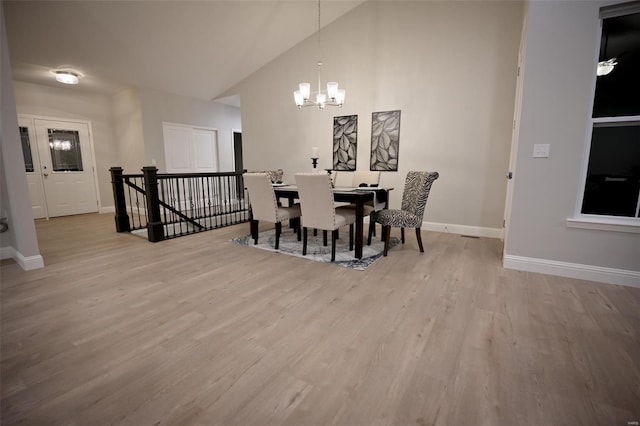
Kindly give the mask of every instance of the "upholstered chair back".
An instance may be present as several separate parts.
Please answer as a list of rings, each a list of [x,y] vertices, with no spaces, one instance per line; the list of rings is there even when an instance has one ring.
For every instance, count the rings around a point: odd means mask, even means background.
[[[278,169],[274,170],[270,170],[254,171],[249,172],[252,174],[265,173],[269,176],[270,180],[272,183],[281,182],[283,181],[283,176],[284,174],[283,169]]]
[[[352,186],[357,188],[360,184],[364,183],[368,185],[378,185],[380,180],[380,171],[355,171],[353,174]]]
[[[278,207],[271,179],[267,173],[246,173],[243,175],[245,187],[248,189],[253,218],[256,220],[263,220],[273,222],[278,222]]]
[[[407,173],[401,206],[401,210],[409,212],[417,216],[417,217],[421,223],[424,213],[425,207],[432,184],[439,176],[438,172],[423,172],[411,171]]]
[[[302,225],[308,228],[327,229],[331,230],[336,228],[336,220],[335,207],[331,183],[331,176],[325,173],[300,173],[295,175],[296,183],[300,201],[302,217]]]

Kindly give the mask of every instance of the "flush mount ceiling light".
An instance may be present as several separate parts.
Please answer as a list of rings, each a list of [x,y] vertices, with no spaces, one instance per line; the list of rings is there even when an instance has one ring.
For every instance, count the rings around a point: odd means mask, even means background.
[[[346,93],[344,89],[338,89],[338,82],[328,82],[326,91],[322,91],[321,78],[321,68],[323,64],[321,60],[317,61],[318,77],[318,91],[313,93],[314,99],[311,98],[311,83],[299,83],[299,90],[294,91],[294,98],[296,105],[300,108],[310,106],[316,106],[322,111],[326,105],[342,107],[344,103]],[[320,14],[320,0],[318,0],[318,49],[320,53],[321,48],[320,41],[320,31],[321,27]]]
[[[79,80],[80,74],[74,71],[70,70],[52,70],[53,75],[54,74],[57,81],[66,84],[78,84]]]

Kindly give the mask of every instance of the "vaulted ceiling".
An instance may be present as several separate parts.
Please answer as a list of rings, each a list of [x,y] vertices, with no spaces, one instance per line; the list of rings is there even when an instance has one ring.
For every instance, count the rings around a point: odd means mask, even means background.
[[[133,85],[206,100],[213,99],[281,54],[316,32],[318,23],[318,3],[314,0],[264,0],[192,1],[188,0],[156,1],[13,1],[3,1],[13,76],[14,80],[49,85],[61,85],[54,80],[51,70],[62,67],[74,68],[84,75],[76,89],[111,94]],[[321,19],[323,27],[360,4],[364,0],[332,0],[321,2]]]

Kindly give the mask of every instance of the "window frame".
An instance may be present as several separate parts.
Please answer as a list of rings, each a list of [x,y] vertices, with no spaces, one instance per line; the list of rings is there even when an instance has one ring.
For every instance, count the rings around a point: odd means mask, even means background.
[[[594,125],[601,123],[612,123],[635,122],[640,121],[640,115],[630,116],[599,117],[594,118],[593,114],[597,77],[596,72],[602,40],[603,23],[605,19],[636,13],[640,13],[640,2],[634,2],[614,5],[601,8],[597,24],[598,28],[596,44],[594,51],[590,104],[589,104],[585,146],[583,154],[578,194],[573,217],[567,218],[567,227],[574,228],[636,233],[640,233],[640,217],[628,217],[604,215],[586,214],[582,213],[582,207],[584,199]],[[640,207],[640,198],[637,203]]]

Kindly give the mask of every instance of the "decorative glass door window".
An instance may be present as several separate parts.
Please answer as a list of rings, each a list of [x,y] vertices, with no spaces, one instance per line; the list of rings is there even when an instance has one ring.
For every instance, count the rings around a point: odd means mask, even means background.
[[[23,154],[25,165],[25,172],[34,172],[34,167],[30,141],[29,137],[28,128],[20,126],[19,128],[21,140]]]
[[[48,129],[49,147],[51,157],[53,172],[83,171],[83,164],[80,143],[79,132],[74,130],[51,129]]]

